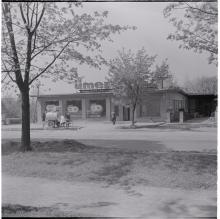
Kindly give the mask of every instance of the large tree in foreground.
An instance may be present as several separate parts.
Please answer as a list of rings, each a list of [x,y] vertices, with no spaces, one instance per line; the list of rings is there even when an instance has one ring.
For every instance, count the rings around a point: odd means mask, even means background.
[[[161,66],[156,66],[156,70],[154,67],[155,61],[156,56],[149,56],[144,48],[133,54],[131,50],[127,51],[123,50],[118,52],[118,57],[110,61],[109,70],[109,80],[112,86],[115,96],[120,98],[130,105],[132,112],[132,116],[131,120],[133,126],[135,122],[135,111],[137,104],[141,102],[144,92],[149,85],[151,86],[157,80],[157,76],[163,76],[168,72],[168,65],[165,65],[166,62],[162,62]],[[165,71],[164,75],[162,73],[162,71]]]
[[[117,25],[106,24],[105,19],[108,13],[106,12],[101,13],[96,12],[92,15],[85,13],[76,14],[75,8],[82,5],[78,3],[37,2],[3,2],[2,7],[3,16],[2,23],[2,82],[8,82],[9,79],[16,84],[20,91],[22,104],[22,126],[21,147],[22,151],[26,151],[31,150],[30,137],[30,116],[29,89],[33,82],[43,76],[50,77],[54,79],[73,80],[77,77],[77,69],[72,67],[72,61],[82,64],[84,63],[94,67],[99,67],[105,61],[101,55],[101,40],[111,40],[110,35],[130,28]]]
[[[176,30],[174,33],[169,34],[168,39],[178,41],[180,44],[179,48],[191,49],[196,52],[207,52],[209,55],[209,63],[217,64],[218,44],[217,40],[218,36],[217,23],[218,25],[218,13],[217,2],[179,2],[177,3],[170,3],[164,10],[164,16],[169,19],[169,20],[174,26]]]

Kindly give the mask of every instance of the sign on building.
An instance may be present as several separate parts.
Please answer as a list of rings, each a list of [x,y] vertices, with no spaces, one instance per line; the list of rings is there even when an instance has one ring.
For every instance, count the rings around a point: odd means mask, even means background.
[[[80,90],[83,89],[87,90],[98,89],[107,89],[111,88],[110,85],[110,83],[108,82],[85,82],[79,81],[75,83],[75,88]]]

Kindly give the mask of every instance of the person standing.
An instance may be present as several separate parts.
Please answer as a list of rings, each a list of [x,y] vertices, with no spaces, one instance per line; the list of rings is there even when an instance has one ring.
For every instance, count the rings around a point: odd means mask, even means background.
[[[66,127],[69,127],[70,123],[70,116],[69,112],[66,112],[65,116],[66,118]]]
[[[60,126],[61,126],[65,127],[66,123],[66,119],[65,119],[64,115],[61,115],[60,120]]]
[[[111,119],[114,126],[116,122],[116,116],[115,112],[112,112],[112,118]]]
[[[57,128],[61,127],[60,126],[61,118],[61,114],[59,110],[55,111],[57,112],[56,125]]]

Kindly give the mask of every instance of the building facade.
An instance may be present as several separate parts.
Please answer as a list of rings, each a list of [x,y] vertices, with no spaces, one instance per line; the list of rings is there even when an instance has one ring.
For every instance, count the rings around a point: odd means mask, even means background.
[[[59,111],[61,115],[69,114],[71,120],[102,120],[110,121],[112,112],[116,112],[117,120],[124,121],[129,121],[131,118],[131,106],[114,97],[112,90],[109,88],[102,88],[97,89],[96,87],[93,89],[89,89],[79,90],[78,92],[70,94],[62,94],[40,95],[37,98],[37,114],[38,122],[41,122],[42,118],[43,112],[47,111]],[[178,120],[179,110],[182,109],[187,113],[189,108],[188,105],[188,97],[182,90],[178,89],[153,89],[151,90],[146,90],[142,98],[142,100],[137,106],[135,112],[135,120],[140,121],[146,121],[150,119],[154,121],[167,121],[167,112],[171,113],[173,121]],[[101,87],[100,83],[98,87]]]

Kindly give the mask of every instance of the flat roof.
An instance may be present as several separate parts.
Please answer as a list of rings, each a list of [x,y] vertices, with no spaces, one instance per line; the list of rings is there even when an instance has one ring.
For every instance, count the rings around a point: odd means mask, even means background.
[[[203,94],[205,93],[186,93],[190,96],[217,96],[217,94],[209,93]]]
[[[95,95],[93,96],[111,96],[114,94],[111,92],[101,92],[103,93],[99,92],[101,93],[94,92],[90,92],[88,93],[78,93],[62,94],[51,94],[47,95],[47,94],[36,96],[34,96],[39,98],[54,97],[60,97],[58,96],[67,97],[80,97],[91,96]]]
[[[90,90],[79,90],[78,92],[72,93],[67,93],[59,94],[61,93],[55,94],[48,94],[32,95],[30,96],[35,97],[41,98],[48,97],[54,97],[63,96],[61,97],[68,96],[81,97],[85,96],[96,95],[105,95],[109,96],[113,95],[113,90],[111,89],[94,89]],[[182,93],[184,95],[189,95],[181,89],[179,88],[160,89],[154,89],[152,88],[145,91],[147,93],[156,93],[171,92],[175,92]]]

